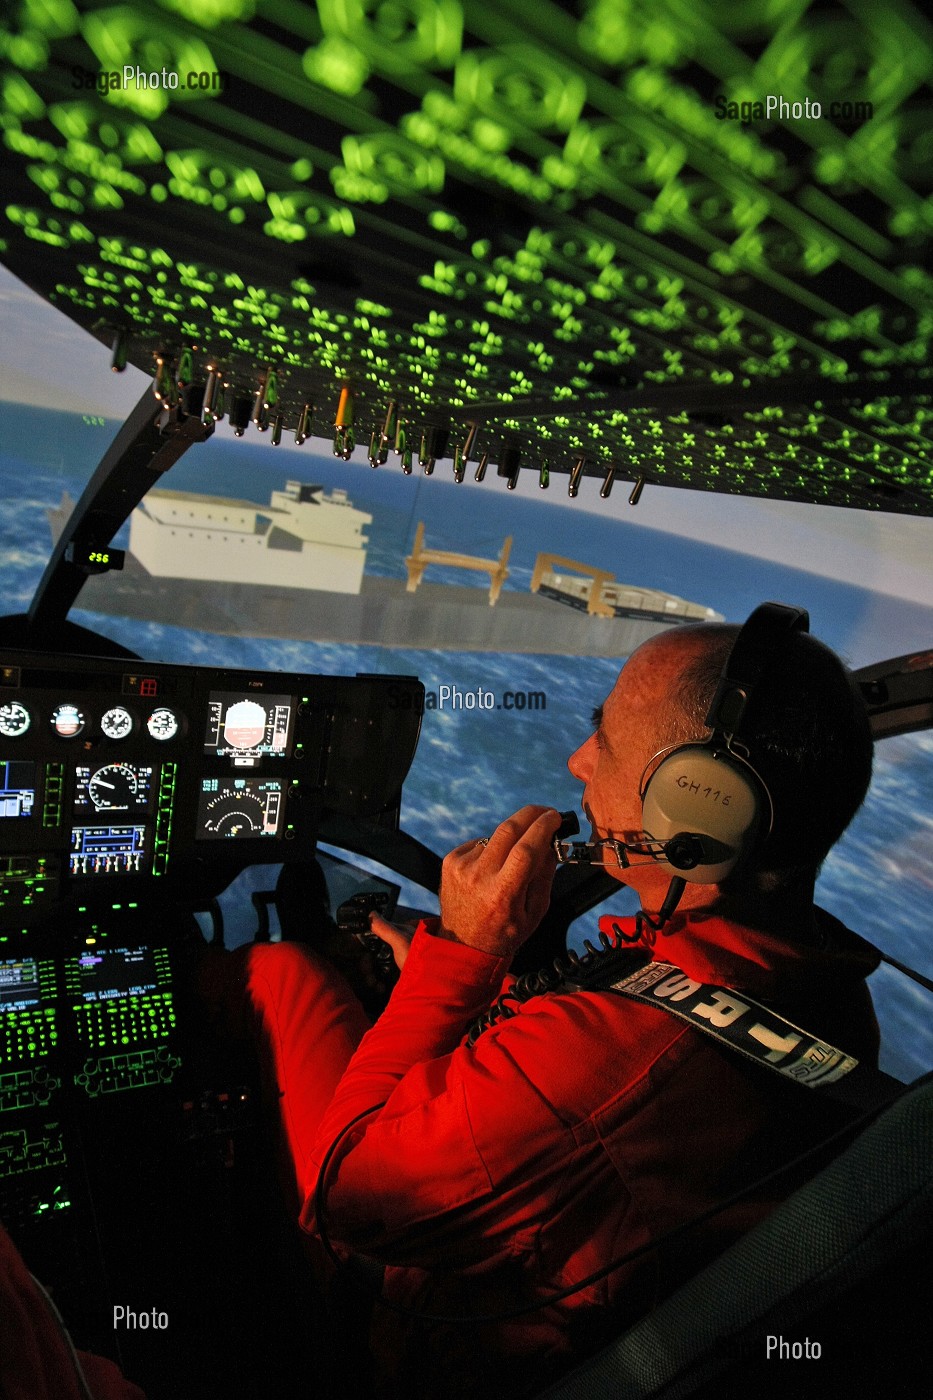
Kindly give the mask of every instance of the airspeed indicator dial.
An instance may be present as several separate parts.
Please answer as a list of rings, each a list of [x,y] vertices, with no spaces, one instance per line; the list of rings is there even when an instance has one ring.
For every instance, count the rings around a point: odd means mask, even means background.
[[[133,731],[133,720],[129,711],[124,706],[116,706],[105,712],[101,719],[101,729],[105,737],[112,740],[119,740],[125,738]]]
[[[19,701],[12,701],[0,706],[0,735],[6,738],[14,738],[22,736],[29,728],[31,720],[29,712]]]

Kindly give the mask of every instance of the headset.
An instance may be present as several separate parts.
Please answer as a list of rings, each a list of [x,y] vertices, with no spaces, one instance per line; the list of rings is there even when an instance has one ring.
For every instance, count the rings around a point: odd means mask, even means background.
[[[665,747],[650,759],[641,777],[642,832],[599,839],[594,831],[591,841],[571,844],[555,840],[555,852],[560,863],[630,866],[629,853],[669,867],[674,877],[670,914],[685,883],[718,884],[768,836],[774,824],[774,807],[769,789],[749,758],[749,741],[754,749],[746,718],[750,700],[779,661],[791,634],[809,631],[809,615],[805,610],[768,601],[755,609],[741,628],[724,667],[704,724],[713,731],[708,740]]]
[[[748,734],[747,713],[751,699],[780,659],[790,635],[810,630],[808,611],[771,602],[758,606],[745,622],[730,652],[704,723],[714,732],[705,742],[678,745],[653,756],[643,773],[640,790],[644,831],[664,847],[663,860],[687,883],[718,884],[770,834],[774,821],[774,806],[768,787],[750,760],[748,743],[754,751],[754,736]]]

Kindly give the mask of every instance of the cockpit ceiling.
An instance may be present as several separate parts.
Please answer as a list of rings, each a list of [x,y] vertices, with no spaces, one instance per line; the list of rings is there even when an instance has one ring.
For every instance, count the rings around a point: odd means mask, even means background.
[[[674,0],[328,0],[133,0],[19,0],[1,33],[4,189],[0,258],[32,287],[142,370],[160,370],[167,395],[219,369],[226,396],[216,407],[279,432],[312,431],[360,443],[395,464],[396,432],[446,469],[475,422],[470,458],[487,453],[502,475],[581,472],[604,478],[921,514],[933,514],[933,281],[929,260],[933,202],[933,26],[909,3]],[[770,95],[788,109],[758,111]]]

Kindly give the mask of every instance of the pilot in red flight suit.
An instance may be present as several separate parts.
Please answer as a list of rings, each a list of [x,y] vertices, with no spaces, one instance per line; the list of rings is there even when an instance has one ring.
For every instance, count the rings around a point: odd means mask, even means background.
[[[753,1185],[827,1135],[842,1113],[817,1093],[766,1071],[658,1008],[605,991],[563,991],[530,999],[467,1044],[467,1029],[497,998],[514,954],[545,914],[554,870],[555,810],[527,805],[482,840],[459,846],[444,860],[439,920],[424,922],[412,937],[374,917],[371,928],[392,945],[402,974],[374,1027],[334,966],[300,944],[258,945],[248,951],[244,985],[280,1098],[282,1122],[306,1232],[318,1231],[314,1191],[327,1150],[336,1142],[324,1185],[326,1231],[339,1247],[384,1266],[383,1294],[391,1303],[429,1315],[432,1321],[376,1307],[372,1341],[379,1395],[460,1399],[531,1393],[643,1313],[763,1216],[799,1183],[800,1174]],[[871,1063],[877,1055],[877,1027],[865,978],[879,962],[876,950],[813,905],[815,872],[863,799],[871,769],[871,740],[863,704],[843,665],[816,640],[799,632],[783,641],[780,661],[754,695],[747,750],[774,812],[764,836],[735,871],[716,883],[687,883],[677,912],[658,933],[643,921],[641,944],[691,978],[753,996],[805,1030]],[[635,651],[597,715],[597,729],[570,760],[598,839],[642,830],[644,784],[670,747],[707,737],[703,721],[735,640],[736,629],[705,626],[662,633]],[[656,916],[671,884],[671,866],[652,861],[612,869]],[[640,1256],[557,1301],[549,1298],[653,1240]],[[753,1190],[699,1227],[665,1237],[749,1184]],[[629,941],[638,936],[631,920],[620,929]]]

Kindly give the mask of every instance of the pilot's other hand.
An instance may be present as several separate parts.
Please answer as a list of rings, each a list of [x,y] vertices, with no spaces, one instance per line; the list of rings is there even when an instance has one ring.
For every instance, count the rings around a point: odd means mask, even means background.
[[[411,941],[418,923],[417,919],[405,924],[391,923],[373,911],[369,917],[370,932],[385,942],[390,947],[397,968],[400,972],[407,957]]]
[[[547,910],[557,861],[551,844],[561,820],[558,812],[552,808],[527,805],[500,824],[486,842],[475,839],[452,850],[443,862],[440,898],[442,936],[498,956],[511,956],[536,929]]]

